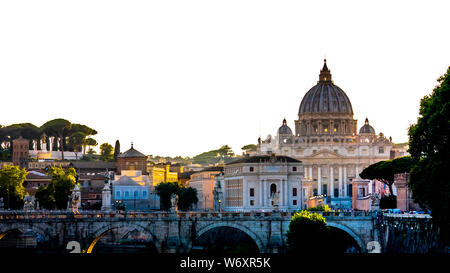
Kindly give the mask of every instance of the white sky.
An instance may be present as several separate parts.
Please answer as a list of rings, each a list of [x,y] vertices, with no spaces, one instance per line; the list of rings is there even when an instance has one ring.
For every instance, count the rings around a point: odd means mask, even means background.
[[[293,131],[300,103],[305,93],[316,84],[325,56],[335,84],[342,88],[350,98],[359,128],[367,115],[377,134],[382,132],[396,142],[407,142],[407,127],[417,121],[420,99],[430,93],[450,64],[449,1],[229,1],[111,1],[62,1],[0,1],[0,125],[29,122],[39,126],[53,118],[63,118],[90,126],[100,132],[95,137],[99,143],[108,142],[113,145],[118,138],[124,152],[133,140],[135,148],[146,154],[176,156],[193,156],[228,143],[238,155],[243,145],[257,142],[258,136],[275,135],[285,116]]]

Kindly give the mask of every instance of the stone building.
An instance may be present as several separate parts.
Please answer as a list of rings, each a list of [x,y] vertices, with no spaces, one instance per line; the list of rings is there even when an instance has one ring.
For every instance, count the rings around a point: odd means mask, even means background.
[[[147,174],[147,156],[133,148],[133,143],[131,143],[131,148],[125,152],[118,155],[116,160],[117,168],[117,174],[119,174],[120,175],[122,170],[137,170],[141,171],[143,175]]]
[[[170,164],[163,163],[161,164],[147,165],[147,172],[149,175],[154,186],[158,185],[159,183],[168,182],[177,182],[178,180],[178,172],[172,170]]]
[[[116,200],[122,200],[127,210],[144,210],[159,209],[159,197],[154,191],[154,187],[152,186],[148,175],[143,175],[140,170],[122,170],[120,175],[115,175],[115,180],[111,182],[112,188],[112,200],[113,205]]]
[[[357,130],[357,120],[353,118],[353,109],[350,100],[344,91],[333,82],[331,73],[325,61],[319,76],[319,81],[304,96],[300,104],[298,115],[298,119],[294,121],[295,131],[292,131],[285,118],[275,137],[269,136],[264,140],[258,138],[257,154],[269,154],[274,153],[295,158],[303,162],[304,176],[312,181],[312,196],[325,195],[330,206],[334,207],[351,208],[352,181],[359,178],[359,173],[366,167],[378,161],[390,159],[390,152],[393,145],[391,138],[386,138],[382,132],[377,135],[367,117],[361,129]]]
[[[186,186],[191,187],[197,190],[197,195],[198,199],[197,208],[199,210],[214,210],[214,197],[213,193],[214,189],[214,180],[215,176],[219,174],[223,171],[223,167],[209,167],[199,171],[191,174],[190,178],[187,182]]]
[[[306,196],[302,196],[302,187],[303,169],[302,162],[296,159],[287,156],[275,155],[261,155],[259,156],[247,156],[232,162],[225,164],[223,174],[219,175],[215,177],[215,201],[221,200],[219,204],[214,204],[215,208],[220,207],[221,210],[230,211],[271,211],[277,207],[279,210],[288,211],[299,209],[305,201]]]
[[[29,155],[29,140],[25,139],[21,136],[17,139],[13,139],[12,160],[13,164],[20,167],[21,168],[26,168],[28,167]]]

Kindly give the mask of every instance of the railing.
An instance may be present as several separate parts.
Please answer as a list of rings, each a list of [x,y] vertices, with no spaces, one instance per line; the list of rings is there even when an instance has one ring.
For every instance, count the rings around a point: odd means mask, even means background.
[[[220,212],[216,211],[208,212],[200,212],[194,211],[173,213],[165,211],[107,211],[82,211],[78,214],[74,214],[72,211],[58,210],[53,211],[0,211],[0,220],[8,220],[15,219],[19,220],[30,219],[123,219],[162,219],[170,217],[174,217],[181,219],[191,219],[195,218],[199,219],[216,218],[225,218],[238,219],[242,218],[253,219],[257,219],[277,216],[285,218],[290,218],[297,212],[292,212],[282,211],[278,212],[258,211],[245,212],[239,211],[226,211]],[[325,217],[352,217],[371,216],[375,215],[373,211],[332,211],[328,212],[320,211],[315,212],[318,213]],[[424,215],[414,215],[414,217],[425,218],[428,218]],[[413,217],[411,216],[402,216],[396,215],[395,217]]]

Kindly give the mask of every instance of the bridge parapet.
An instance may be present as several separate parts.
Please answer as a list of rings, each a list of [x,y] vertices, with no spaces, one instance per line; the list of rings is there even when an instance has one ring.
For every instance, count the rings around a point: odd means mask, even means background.
[[[118,219],[122,218],[139,220],[146,219],[159,219],[159,220],[171,218],[180,219],[218,219],[216,220],[225,219],[270,219],[280,218],[284,220],[290,219],[296,212],[281,212],[277,213],[269,212],[197,212],[193,211],[189,212],[180,212],[174,213],[155,211],[156,212],[140,211],[114,212],[94,211],[84,211],[79,214],[75,214],[69,211],[2,211],[0,214],[0,221],[5,220],[41,219]],[[375,213],[363,211],[343,212],[326,212],[318,211],[318,213],[328,219],[332,218],[337,219],[361,217],[373,217]],[[421,218],[431,218],[430,216],[424,215],[407,216],[405,215],[385,215],[386,217]]]

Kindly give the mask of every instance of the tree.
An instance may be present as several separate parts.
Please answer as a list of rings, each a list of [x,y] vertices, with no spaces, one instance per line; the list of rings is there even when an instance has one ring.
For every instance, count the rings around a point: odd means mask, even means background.
[[[169,210],[171,207],[171,198],[172,194],[178,194],[181,188],[179,183],[177,182],[165,182],[158,184],[155,188],[155,189],[160,197],[160,208],[163,210]]]
[[[23,200],[25,193],[25,189],[23,183],[28,173],[25,169],[21,169],[16,166],[11,166],[5,165],[0,171],[0,197],[4,197],[4,204],[5,208],[17,209],[21,209],[23,206]]]
[[[106,161],[110,161],[113,160],[113,149],[112,145],[111,145],[107,143],[104,143],[100,145],[100,154],[102,158],[102,160]]]
[[[235,159],[235,155],[231,148],[227,145],[222,145],[219,149],[206,152],[200,154],[193,157],[193,163],[204,164],[202,165],[215,164],[221,162],[227,163]]]
[[[51,136],[57,137],[58,141],[59,141],[62,159],[63,161],[64,159],[64,144],[66,136],[67,136],[71,129],[72,124],[67,120],[63,119],[54,119],[52,120],[47,122],[41,126],[41,129],[46,135]]]
[[[187,188],[183,186],[180,190],[179,192],[178,203],[178,209],[184,211],[190,210],[194,204],[198,203],[197,191],[196,189],[191,187],[187,187]]]
[[[35,194],[36,199],[39,203],[39,207],[42,208],[51,210],[55,208],[56,202],[55,204],[55,199],[53,195],[53,193],[48,187],[41,185],[37,190]]]
[[[85,125],[81,124],[72,124],[69,133],[70,134],[72,135],[76,133],[83,133],[85,136],[84,141],[82,145],[83,149],[83,154],[85,154],[86,150],[86,146],[89,145],[87,139],[91,139],[90,136],[98,134],[97,133],[97,131]],[[94,146],[98,144],[93,145]]]
[[[120,144],[119,140],[116,140],[114,150],[114,160],[116,160],[118,155],[120,154]]]
[[[91,138],[86,138],[85,142],[85,146],[86,144],[89,148],[89,150],[93,150],[91,148],[93,145],[94,147],[98,145],[97,141],[95,139]]]
[[[450,236],[449,232],[450,224],[450,185],[447,175],[450,163],[450,68],[449,66],[446,73],[438,79],[438,84],[433,90],[431,95],[427,95],[422,98],[420,104],[419,116],[416,124],[411,125],[408,130],[409,138],[409,153],[417,162],[410,172],[410,183],[412,191],[412,198],[424,208],[430,209],[433,221],[440,229],[440,235],[443,242],[448,245],[450,242]]]
[[[388,185],[391,195],[393,192],[392,186],[394,182],[394,174],[409,172],[414,164],[415,160],[409,156],[405,156],[391,160],[381,161],[368,166],[360,173],[360,177],[364,179],[369,179],[371,180],[376,179],[385,184]]]
[[[249,144],[244,146],[241,148],[243,151],[252,151],[256,150],[257,146],[258,145],[253,144]]]
[[[323,251],[327,242],[328,232],[325,219],[322,215],[304,210],[294,214],[289,224],[289,228],[287,232],[287,237],[288,251],[292,253],[319,253]]]
[[[77,153],[81,151],[86,140],[86,134],[82,132],[78,131],[80,132],[76,132],[69,136],[69,143],[75,153],[76,157],[76,161],[78,159],[77,156],[79,154]]]
[[[62,167],[50,167],[49,172],[52,178],[48,186],[46,187],[41,186],[36,193],[36,198],[39,202],[42,207],[49,209],[57,208],[58,209],[67,209],[68,198],[75,186],[76,182],[76,172],[74,168],[69,168],[66,170],[62,169]]]

